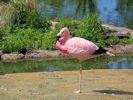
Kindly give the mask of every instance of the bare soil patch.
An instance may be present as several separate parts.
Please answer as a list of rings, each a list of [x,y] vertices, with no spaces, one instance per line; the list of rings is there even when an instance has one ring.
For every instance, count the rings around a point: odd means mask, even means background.
[[[63,72],[65,71],[57,72],[48,72],[28,73],[8,74],[0,76],[0,100],[133,100],[133,71],[131,70],[93,70],[85,71],[84,69],[83,74],[83,78],[82,83],[83,81],[82,88],[83,92],[80,94],[76,94],[72,92],[75,92],[73,91],[78,89],[78,78],[79,72],[77,71],[69,71]]]

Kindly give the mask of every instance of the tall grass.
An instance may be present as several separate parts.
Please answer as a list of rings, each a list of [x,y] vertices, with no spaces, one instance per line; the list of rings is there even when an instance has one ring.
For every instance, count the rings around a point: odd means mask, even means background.
[[[5,32],[9,26],[8,34],[6,36],[5,40],[2,40],[0,46],[1,44],[0,49],[4,50],[2,51],[7,53],[9,52],[13,52],[20,51],[24,49],[27,50],[33,48],[42,48],[51,49],[55,48],[53,45],[53,40],[57,40],[52,38],[54,38],[53,32],[51,32],[50,28],[50,24],[49,22],[45,20],[40,17],[36,10],[36,5],[35,0],[11,0],[11,2],[4,6],[7,6],[7,11],[10,12],[10,16],[9,16],[3,11],[1,14],[5,20],[3,19],[1,19],[5,22],[3,24],[1,23],[3,27],[3,28],[0,33],[4,33],[5,35]],[[9,5],[10,5],[12,9],[9,9]],[[52,41],[52,42],[49,40],[50,38]],[[7,17],[8,20],[6,20]],[[0,36],[3,37],[3,35]]]
[[[33,12],[31,13],[35,13],[36,7],[36,2],[38,1],[34,0],[10,0],[10,4],[9,2],[8,4],[0,2],[0,39],[4,36],[8,34],[9,33],[12,26],[14,26],[14,21],[18,21],[18,22],[22,20],[22,16],[21,13],[24,12],[25,12],[25,14],[29,12],[29,13]],[[24,15],[23,17],[25,17]]]
[[[55,49],[56,35],[52,30],[48,30],[44,32],[40,31],[42,30],[37,30],[37,31],[32,28],[23,29],[18,27],[18,29],[12,34],[8,35],[7,40],[3,42],[2,48],[4,53],[16,52],[16,51],[20,52],[24,50],[35,49],[35,48],[37,49],[41,48],[42,49],[48,49],[50,50]]]
[[[14,10],[14,9],[11,4],[6,4],[0,3],[0,38],[1,40],[2,36],[7,35],[9,32],[10,28],[12,24],[13,19],[12,21]]]
[[[37,0],[10,0],[12,5],[16,8],[16,10],[20,11],[21,10],[25,11],[30,10],[36,10],[37,8]]]
[[[77,31],[78,35],[83,38],[87,39],[94,42],[95,43],[99,46],[104,46],[104,34],[103,36],[104,31],[102,26],[100,25],[102,24],[100,20],[99,20],[97,15],[96,14],[92,14],[88,16],[86,16],[81,20],[80,27]]]

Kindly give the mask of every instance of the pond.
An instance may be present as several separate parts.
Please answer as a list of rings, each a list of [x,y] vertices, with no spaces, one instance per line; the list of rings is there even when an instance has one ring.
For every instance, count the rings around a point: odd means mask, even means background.
[[[79,70],[80,66],[78,60],[70,58],[62,58],[58,59],[46,59],[48,60],[42,59],[31,59],[18,61],[10,62],[0,62],[0,74],[13,73],[31,72],[41,72],[45,71],[47,72],[62,71],[66,71]],[[83,68],[84,70],[99,69],[133,69],[133,55],[128,55],[126,56],[119,56],[111,57],[103,56],[90,59],[82,63]]]
[[[69,17],[75,19],[80,19],[84,16],[93,13],[97,13],[97,14],[103,23],[112,24],[117,26],[121,26],[131,28],[133,29],[133,0],[39,0],[38,3],[38,11],[42,17],[43,16],[45,18],[57,18],[58,16],[62,16]]]

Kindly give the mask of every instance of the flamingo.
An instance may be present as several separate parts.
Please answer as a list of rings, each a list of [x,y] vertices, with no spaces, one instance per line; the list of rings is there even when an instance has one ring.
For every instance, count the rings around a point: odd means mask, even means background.
[[[62,52],[71,56],[78,59],[80,62],[80,67],[79,82],[79,90],[74,92],[77,93],[81,93],[82,77],[82,67],[81,62],[82,62],[95,56],[97,56],[105,54],[110,56],[114,56],[114,54],[106,50],[101,47],[98,47],[97,45],[90,41],[83,38],[78,37],[74,37],[70,38],[70,33],[68,28],[67,27],[63,27],[65,28],[62,28],[60,32],[57,35],[56,48]]]

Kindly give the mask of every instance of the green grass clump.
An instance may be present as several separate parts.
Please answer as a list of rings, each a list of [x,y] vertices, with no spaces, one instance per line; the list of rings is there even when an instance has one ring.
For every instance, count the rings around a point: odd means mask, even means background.
[[[36,9],[37,9],[36,4],[36,0],[33,1],[35,2],[28,0],[12,0],[12,3],[11,3],[13,7],[14,7],[16,11],[15,10],[14,21],[14,26],[12,27],[16,27],[19,26],[27,28],[27,27],[31,27],[35,29],[42,29],[43,27],[43,30],[47,30],[50,26],[50,23],[49,22],[45,20],[40,16],[39,15]]]
[[[99,46],[103,46],[104,44],[104,36],[103,35],[104,31],[102,25],[101,27],[101,23],[100,20],[99,20],[97,15],[93,14],[95,15],[91,15],[84,17],[81,21],[80,27],[77,31],[78,35],[79,36],[83,38],[87,39],[95,43]]]
[[[60,23],[58,28],[56,30],[60,31],[62,29],[60,28],[67,27],[71,33],[72,36],[75,36],[76,28],[77,30],[76,21],[70,18],[64,17],[60,17],[57,19],[56,20]]]
[[[4,23],[6,23],[7,24],[0,25],[4,27],[2,28],[0,28],[0,34],[1,38],[0,49],[4,51],[3,52],[7,53],[14,52],[18,52],[24,50],[28,50],[33,48],[34,49],[42,48],[43,49],[47,49],[52,50],[50,49],[55,49],[55,41],[56,39],[54,31],[53,32],[50,28],[50,22],[46,20],[39,16],[38,12],[36,11],[36,7],[34,2],[29,0],[11,0],[10,5],[13,9],[13,11],[10,16],[11,17],[8,23],[7,23],[5,18]],[[7,18],[8,19],[10,17],[5,15]],[[9,12],[11,11],[7,9]],[[9,26],[9,22],[11,23]],[[3,12],[4,14],[4,11]],[[1,14],[2,16],[2,13]],[[4,16],[3,17],[4,19]]]
[[[0,39],[5,36],[9,34],[10,28],[12,24],[12,17],[14,12],[14,8],[10,5],[12,4],[5,4],[0,2]]]
[[[46,31],[44,37],[42,37],[42,46],[39,48],[50,50],[55,50],[57,48],[55,47],[56,41],[56,32],[54,31],[48,31],[50,30]]]
[[[105,40],[106,45],[111,45],[120,43],[120,39],[116,36],[111,36],[110,38]]]
[[[8,35],[7,39],[4,42],[3,40],[3,44],[2,46],[3,52],[9,53],[11,52],[15,52],[23,50],[27,50],[35,48],[37,49],[41,48],[44,49],[48,49],[50,50],[55,49],[56,35],[53,31],[49,30],[48,29],[45,33],[40,30],[37,31],[31,28],[24,29],[20,28],[16,29],[15,33]]]
[[[123,38],[121,39],[117,36],[111,36],[110,38],[105,40],[105,44],[108,45],[122,44],[133,44],[133,37],[130,36],[129,38]]]

